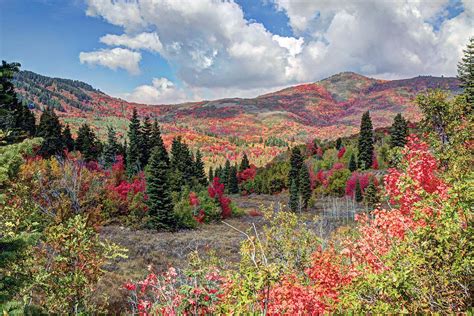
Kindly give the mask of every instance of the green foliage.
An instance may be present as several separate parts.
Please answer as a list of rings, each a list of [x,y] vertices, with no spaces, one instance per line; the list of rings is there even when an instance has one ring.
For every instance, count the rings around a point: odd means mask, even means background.
[[[176,197],[173,199],[175,202],[173,211],[176,218],[178,228],[191,229],[198,227],[198,223],[194,217],[193,208],[189,201],[189,197],[190,191],[188,187],[184,187],[181,193],[175,192],[172,194]]]
[[[205,187],[208,183],[206,175],[204,168],[204,164],[202,160],[202,155],[200,151],[201,150],[197,150],[194,165],[194,177],[199,184]]]
[[[365,190],[364,195],[364,201],[368,209],[373,209],[379,205],[380,201],[380,197],[376,186],[372,178],[371,178],[369,184]],[[360,182],[359,184],[359,190],[360,188]],[[356,190],[356,193],[357,195],[357,191]],[[356,189],[357,190],[357,186]]]
[[[186,185],[193,187],[196,186],[197,182],[195,175],[195,164],[188,146],[186,143],[182,142],[182,138],[180,136],[173,139],[171,150],[171,161],[170,165],[171,173],[171,180],[172,190],[178,192]]]
[[[339,150],[342,148],[342,141],[340,137],[336,139],[335,146],[336,149]]]
[[[306,165],[303,165],[300,171],[299,178],[299,186],[298,190],[301,198],[302,209],[305,210],[308,208],[308,204],[312,194],[310,175],[308,169]]]
[[[235,166],[231,166],[229,170],[229,172],[228,181],[226,186],[229,193],[231,194],[235,194],[239,193],[239,189],[237,175],[237,167]]]
[[[209,169],[208,175],[208,179],[209,183],[212,183],[213,180],[215,176],[214,177],[214,172],[212,166]]]
[[[108,130],[107,141],[105,145],[104,146],[102,158],[103,160],[104,167],[109,168],[110,168],[115,161],[116,157],[119,153],[120,147],[117,141],[116,133],[114,128],[109,126],[108,125],[107,130]]]
[[[288,174],[288,184],[292,184],[292,181],[295,181],[296,188],[300,187],[299,186],[299,176],[300,170],[303,164],[304,159],[299,148],[298,147],[294,147],[291,151],[290,164],[291,168]]]
[[[407,122],[400,113],[395,116],[394,121],[391,127],[390,132],[391,135],[390,142],[391,147],[404,147],[407,141],[408,133],[408,124]]]
[[[360,184],[359,178],[357,178],[356,183],[354,195],[355,200],[360,203],[361,202],[363,201],[363,195],[362,190]]]
[[[249,168],[250,166],[250,164],[246,153],[244,153],[239,167],[239,171],[241,172]]]
[[[373,128],[371,120],[369,110],[363,114],[361,121],[359,138],[358,149],[359,154],[358,155],[359,164],[361,169],[369,169],[372,164],[373,155],[374,151],[374,137]]]
[[[102,145],[88,124],[83,124],[79,129],[75,144],[76,150],[80,151],[84,160],[87,161],[97,160],[100,155],[102,151]]]
[[[352,153],[350,157],[349,166],[348,164],[348,168],[351,172],[355,172],[353,171],[357,170],[357,164],[356,159],[354,154]]]
[[[470,37],[468,45],[464,51],[463,49],[464,55],[458,65],[457,72],[458,70],[458,76],[457,76],[461,83],[460,85],[464,90],[464,95],[466,96],[467,102],[471,104],[471,108],[474,101],[474,37]]]
[[[288,175],[290,168],[290,164],[286,161],[280,161],[267,166],[266,168],[258,169],[254,180],[246,181],[241,188],[247,192],[254,192],[260,194],[276,194],[289,187],[287,185]]]
[[[152,144],[151,140],[153,127],[148,116],[146,116],[143,120],[143,121],[140,132],[141,142],[141,158],[140,162],[142,167],[146,166],[150,157],[152,148]]]
[[[291,211],[296,212],[300,210],[300,206],[298,187],[296,180],[297,179],[292,179],[289,192],[289,207]]]
[[[70,152],[74,150],[75,147],[75,143],[73,138],[72,137],[71,131],[69,125],[66,125],[63,130],[62,133],[64,147]]]
[[[328,179],[328,185],[326,189],[326,192],[331,195],[342,197],[343,197],[345,193],[345,189],[347,181],[352,173],[347,169],[337,169],[332,173]]]
[[[61,131],[61,125],[59,121],[58,117],[52,108],[46,108],[43,112],[40,118],[40,122],[37,131],[37,136],[43,138],[43,142],[41,147],[38,153],[42,156],[46,158],[50,157],[54,155],[62,155],[64,147],[62,134]]]
[[[289,146],[288,145],[288,143],[282,139],[277,137],[271,136],[267,138],[264,143],[266,147],[267,146],[285,147]],[[261,140],[260,143],[262,142]]]
[[[129,126],[128,135],[129,144],[128,145],[126,158],[127,176],[131,177],[136,174],[143,169],[142,163],[142,139],[140,127],[140,123],[136,109],[134,107],[133,111]]]

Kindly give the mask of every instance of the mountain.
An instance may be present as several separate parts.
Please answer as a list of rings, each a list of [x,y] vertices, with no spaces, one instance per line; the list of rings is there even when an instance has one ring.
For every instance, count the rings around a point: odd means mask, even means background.
[[[459,93],[458,82],[456,78],[420,76],[409,79],[395,80],[383,80],[366,77],[352,72],[340,73],[317,82],[293,86],[282,90],[252,98],[231,98],[171,105],[148,105],[132,103],[109,96],[87,84],[80,81],[47,77],[28,71],[22,71],[16,76],[15,84],[21,99],[32,107],[37,109],[50,105],[57,109],[59,116],[75,130],[85,121],[89,122],[102,136],[106,125],[114,125],[122,136],[128,125],[127,119],[135,106],[141,116],[149,115],[156,118],[161,122],[165,135],[165,141],[169,143],[172,137],[178,134],[184,135],[188,142],[204,149],[210,159],[223,153],[226,158],[235,159],[243,148],[252,147],[256,158],[271,156],[286,149],[288,142],[304,142],[314,138],[333,139],[339,136],[346,136],[357,132],[362,113],[369,110],[375,127],[382,127],[390,125],[395,115],[401,113],[412,122],[420,120],[420,113],[414,103],[416,95],[428,89],[439,88],[449,90],[453,93]],[[278,143],[281,147],[270,146]],[[258,146],[262,143],[269,146]]]

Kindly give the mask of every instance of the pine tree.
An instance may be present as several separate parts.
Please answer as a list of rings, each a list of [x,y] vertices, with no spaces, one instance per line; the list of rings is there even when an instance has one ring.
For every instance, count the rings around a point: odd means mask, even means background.
[[[229,169],[229,173],[227,185],[226,185],[228,188],[228,192],[231,194],[235,194],[239,193],[238,181],[237,176],[237,166],[231,166]]]
[[[357,179],[355,190],[355,198],[356,202],[362,202],[363,200],[363,196],[361,188],[359,179]]]
[[[103,157],[104,165],[107,168],[111,167],[115,162],[116,157],[119,153],[119,146],[117,142],[116,134],[115,129],[109,126],[106,128],[108,129],[108,133],[107,142],[104,147],[103,153]]]
[[[337,138],[335,145],[335,148],[338,150],[340,150],[342,146],[342,142],[341,138]]]
[[[62,155],[64,146],[63,143],[63,139],[61,131],[61,125],[57,116],[52,107],[47,107],[43,112],[40,118],[40,121],[37,132],[37,136],[42,137],[43,141],[40,149],[38,153],[44,157],[49,157],[55,155]]]
[[[141,137],[141,166],[144,167],[147,165],[149,158],[151,154],[152,147],[151,146],[152,128],[153,128],[149,118],[148,116],[144,118],[142,126],[140,135]]]
[[[374,148],[374,139],[373,128],[371,120],[369,110],[362,115],[360,130],[358,149],[359,152],[358,157],[361,170],[362,169],[368,169],[371,167]]]
[[[294,147],[291,152],[290,162],[290,166],[291,168],[289,172],[288,178],[288,182],[290,185],[294,179],[296,187],[297,189],[299,186],[299,176],[300,170],[303,164],[303,157],[298,147]]]
[[[299,210],[299,203],[298,188],[297,183],[295,178],[294,177],[291,181],[290,190],[289,189],[290,196],[289,203],[289,207],[291,211],[296,212]]]
[[[471,37],[467,46],[465,50],[463,50],[464,54],[461,61],[458,64],[457,70],[459,75],[457,76],[460,81],[460,87],[464,89],[464,93],[466,96],[468,103],[471,104],[471,110],[474,103],[474,37]]]
[[[96,136],[94,132],[90,129],[89,125],[85,123],[80,127],[78,131],[78,135],[76,141],[76,149],[80,151],[84,160],[87,161],[97,160],[101,152],[101,145]]]
[[[394,121],[391,127],[390,132],[391,133],[390,144],[391,147],[404,147],[407,141],[408,133],[408,124],[401,114],[400,113],[395,116]]]
[[[204,164],[202,160],[202,155],[200,151],[201,150],[197,150],[195,159],[194,168],[194,175],[200,185],[205,186],[207,185],[207,179],[206,174],[204,168]]]
[[[374,208],[378,205],[380,201],[380,197],[379,197],[377,188],[373,180],[371,178],[371,180],[365,191],[364,195],[364,199],[365,203],[369,209],[373,209]]]
[[[311,197],[312,192],[311,187],[310,175],[308,169],[305,165],[303,165],[300,171],[299,178],[299,190],[298,190],[301,197],[302,205],[302,207],[305,211],[308,207],[308,203]]]
[[[140,128],[140,123],[136,109],[133,109],[132,117],[130,121],[128,133],[128,137],[129,141],[127,155],[127,173],[130,178],[142,170],[141,160],[142,162],[141,153],[141,142],[142,140]]]
[[[146,180],[147,184],[146,191],[148,198],[147,202],[149,219],[148,224],[150,228],[172,230],[176,228],[176,219],[173,210],[173,203],[171,195],[171,189],[169,181],[169,176],[168,165],[165,160],[162,152],[157,146],[152,151],[149,163],[146,169]]]
[[[152,152],[155,147],[159,147],[165,160],[168,165],[170,163],[168,154],[162,138],[160,128],[156,119],[153,123],[151,131],[150,144],[149,142],[150,149]]]
[[[351,172],[355,172],[353,171],[357,170],[357,164],[356,159],[354,154],[352,153],[350,157],[349,166],[348,164],[348,168]]]
[[[220,179],[220,183],[222,183],[223,179],[223,170],[222,166],[219,165],[216,169],[214,175],[214,177],[218,177]]]
[[[230,161],[228,160],[226,160],[224,167],[221,173],[222,179],[221,183],[224,183],[225,185],[225,191],[228,192],[229,188],[228,188],[231,165],[230,167]]]
[[[212,166],[209,169],[208,176],[209,174],[208,179],[209,183],[212,183],[214,178],[214,174]]]
[[[250,166],[250,164],[247,156],[246,153],[244,153],[240,164],[239,171],[241,172],[249,168]]]
[[[69,125],[66,125],[64,129],[63,130],[62,134],[64,147],[70,152],[74,150],[75,145],[74,140],[72,137],[71,131]]]

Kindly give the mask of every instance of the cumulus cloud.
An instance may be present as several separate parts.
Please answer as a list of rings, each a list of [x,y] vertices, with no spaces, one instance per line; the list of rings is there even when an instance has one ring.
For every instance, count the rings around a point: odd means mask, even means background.
[[[81,52],[79,55],[80,62],[84,64],[95,65],[99,65],[107,67],[111,69],[116,70],[120,68],[124,69],[131,74],[136,75],[140,73],[139,64],[141,58],[141,54],[127,49],[119,48],[114,48],[112,49],[102,49],[97,51],[89,52]]]
[[[183,90],[176,87],[171,81],[166,78],[154,78],[151,85],[142,85],[135,88],[132,92],[121,95],[124,99],[133,102],[149,104],[158,104],[177,103],[184,102],[189,100],[189,98]]]
[[[147,50],[153,52],[158,52],[162,51],[163,46],[159,39],[158,35],[155,33],[148,33],[144,32],[133,36],[126,35],[128,34],[118,35],[108,34],[100,38],[100,41],[105,44],[111,46],[124,46],[136,50],[142,49],[143,50]]]

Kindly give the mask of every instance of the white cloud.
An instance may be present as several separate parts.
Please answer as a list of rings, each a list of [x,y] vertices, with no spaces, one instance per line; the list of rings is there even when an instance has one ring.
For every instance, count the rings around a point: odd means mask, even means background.
[[[156,33],[148,33],[144,32],[134,36],[130,36],[126,34],[120,35],[116,35],[108,34],[100,38],[100,41],[105,44],[111,46],[123,46],[127,47],[131,49],[137,50],[141,49],[146,50],[153,52],[161,52],[163,47]]]
[[[140,53],[121,48],[115,48],[111,49],[104,49],[96,51],[90,52],[81,52],[79,55],[80,62],[84,64],[95,65],[99,65],[107,67],[111,69],[116,70],[120,68],[124,69],[130,73],[135,75],[140,73],[139,64],[141,57]]]
[[[188,101],[189,99],[185,92],[181,89],[176,88],[172,82],[166,78],[154,78],[151,85],[142,85],[137,87],[130,93],[126,93],[119,96],[125,99],[132,102],[150,104],[157,104],[178,103]]]

